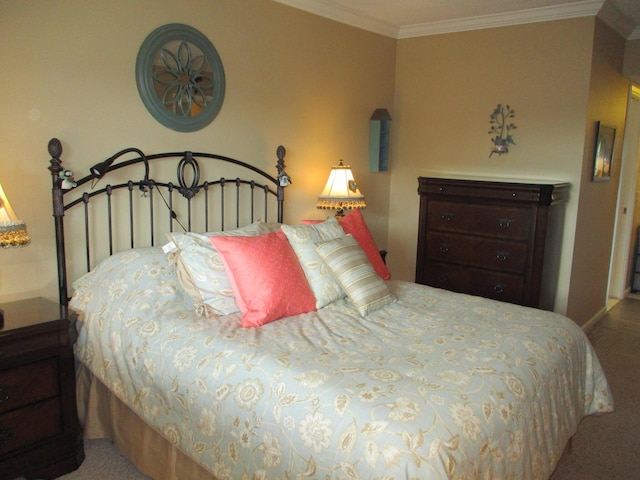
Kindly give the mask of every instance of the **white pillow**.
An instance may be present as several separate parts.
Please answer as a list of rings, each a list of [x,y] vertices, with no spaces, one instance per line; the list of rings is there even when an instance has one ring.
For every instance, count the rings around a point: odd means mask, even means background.
[[[316,308],[320,308],[344,296],[344,292],[331,271],[315,250],[315,244],[344,236],[344,231],[336,219],[332,217],[322,223],[295,225],[282,225],[281,227],[296,254],[316,299]]]

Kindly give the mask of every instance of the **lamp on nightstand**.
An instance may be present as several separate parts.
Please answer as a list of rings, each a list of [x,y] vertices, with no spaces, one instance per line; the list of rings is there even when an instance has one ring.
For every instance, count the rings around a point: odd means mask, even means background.
[[[22,220],[19,220],[12,208],[0,184],[0,247],[4,248],[25,246],[29,244],[31,240],[27,233],[26,226]]]
[[[332,167],[328,180],[321,194],[319,195],[316,207],[319,209],[337,209],[336,217],[343,217],[345,209],[360,209],[366,207],[364,195],[359,191],[352,172],[350,166],[345,166],[340,159],[340,165]]]

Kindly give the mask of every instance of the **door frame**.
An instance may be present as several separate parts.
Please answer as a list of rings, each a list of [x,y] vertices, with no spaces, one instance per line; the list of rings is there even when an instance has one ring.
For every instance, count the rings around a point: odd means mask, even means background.
[[[630,282],[629,258],[633,247],[633,224],[636,189],[638,175],[638,157],[640,153],[640,88],[631,85],[629,90],[625,128],[621,159],[616,211],[616,218],[614,227],[613,244],[609,270],[608,293],[607,298],[623,299],[627,295]]]

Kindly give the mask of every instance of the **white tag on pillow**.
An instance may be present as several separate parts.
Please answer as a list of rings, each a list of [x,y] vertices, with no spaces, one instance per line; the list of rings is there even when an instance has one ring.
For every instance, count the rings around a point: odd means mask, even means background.
[[[177,248],[176,244],[172,241],[163,246],[162,249],[165,254],[167,254],[171,252]]]

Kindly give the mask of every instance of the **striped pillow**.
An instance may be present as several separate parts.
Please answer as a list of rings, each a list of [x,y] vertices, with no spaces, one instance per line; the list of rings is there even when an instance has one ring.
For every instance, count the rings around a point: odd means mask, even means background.
[[[340,283],[349,298],[361,315],[365,316],[369,313],[395,301],[385,282],[377,274],[369,261],[367,255],[351,234],[325,242],[316,244],[316,250],[321,258],[325,261]]]

